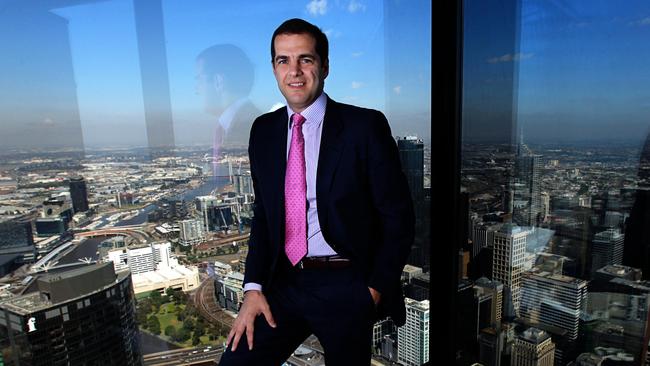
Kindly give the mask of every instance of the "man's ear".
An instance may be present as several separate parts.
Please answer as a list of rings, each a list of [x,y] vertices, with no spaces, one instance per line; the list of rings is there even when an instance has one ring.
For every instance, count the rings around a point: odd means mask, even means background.
[[[225,87],[223,74],[217,73],[215,73],[212,78],[212,89],[218,92],[222,92],[223,91]]]
[[[327,59],[323,64],[323,79],[324,81],[327,77],[329,73],[329,60]]]

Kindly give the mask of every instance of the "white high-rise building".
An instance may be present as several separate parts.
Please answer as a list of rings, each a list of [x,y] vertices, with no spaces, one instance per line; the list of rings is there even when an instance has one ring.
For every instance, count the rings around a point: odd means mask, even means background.
[[[107,252],[106,261],[112,261],[116,272],[128,269],[134,274],[149,272],[161,267],[165,268],[170,267],[171,249],[171,244],[167,242],[132,248],[116,248]]]
[[[587,301],[587,281],[559,274],[545,271],[536,266],[532,271],[524,273],[522,279],[522,293],[520,311],[520,316],[533,324],[540,324],[553,326],[567,331],[566,338],[573,340],[578,339],[581,312],[585,309]]]
[[[522,228],[512,224],[504,224],[493,236],[493,280],[501,282],[505,287],[509,289],[510,297],[515,313],[518,314],[521,295],[521,276],[525,269],[526,253],[526,240],[528,232]]]
[[[196,245],[201,243],[205,241],[206,237],[204,227],[204,223],[199,219],[190,219],[186,220],[179,221],[180,234],[179,232],[179,243],[184,246]]]
[[[429,300],[417,301],[406,297],[406,322],[403,326],[398,328],[398,362],[406,366],[419,366],[429,361],[429,333],[430,319]]]

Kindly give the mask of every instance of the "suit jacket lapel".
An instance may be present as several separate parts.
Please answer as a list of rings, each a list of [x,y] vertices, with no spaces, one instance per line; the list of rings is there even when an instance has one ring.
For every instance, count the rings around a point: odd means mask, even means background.
[[[327,199],[340,157],[343,150],[343,141],[341,133],[343,126],[337,103],[328,98],[326,110],[323,123],[317,171],[316,187],[317,197],[317,201],[327,200]],[[325,207],[325,205],[318,203],[318,207]]]
[[[272,148],[272,153],[273,155],[270,161],[274,161],[278,162],[276,173],[274,180],[276,188],[275,192],[278,192],[277,197],[277,210],[279,220],[279,224],[281,227],[280,233],[284,234],[285,215],[284,204],[285,177],[286,173],[287,146],[288,126],[288,117],[286,108],[282,108],[283,113],[279,113],[279,115],[276,128],[274,130],[276,135],[268,140],[275,145]],[[284,241],[284,237],[282,237],[282,242]]]

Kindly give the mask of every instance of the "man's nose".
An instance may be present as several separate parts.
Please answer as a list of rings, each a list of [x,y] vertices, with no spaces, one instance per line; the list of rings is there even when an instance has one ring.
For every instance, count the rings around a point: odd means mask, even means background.
[[[297,76],[302,74],[301,66],[299,61],[297,62],[292,62],[290,65],[290,72],[292,75],[293,76]]]

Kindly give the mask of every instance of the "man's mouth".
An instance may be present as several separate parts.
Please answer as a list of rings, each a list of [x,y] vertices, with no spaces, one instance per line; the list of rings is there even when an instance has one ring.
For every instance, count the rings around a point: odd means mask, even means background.
[[[303,82],[299,82],[295,83],[289,83],[289,86],[292,87],[301,87],[305,85],[305,83]]]

